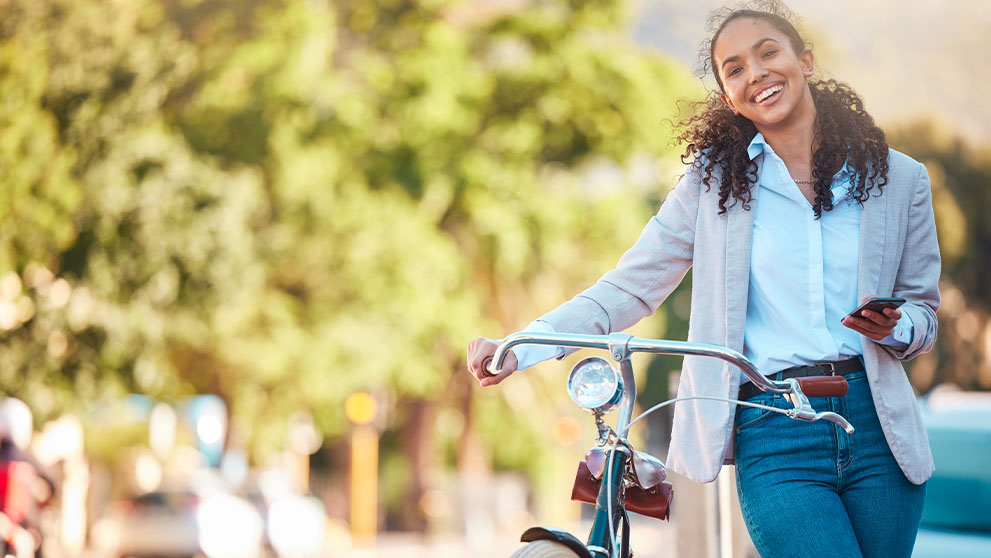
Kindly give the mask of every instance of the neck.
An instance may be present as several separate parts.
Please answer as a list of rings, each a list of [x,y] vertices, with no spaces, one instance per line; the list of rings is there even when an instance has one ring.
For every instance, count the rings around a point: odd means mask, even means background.
[[[756,125],[758,130],[777,155],[782,159],[794,178],[799,179],[809,179],[813,167],[812,158],[815,146],[815,129],[817,112],[810,93],[806,90],[805,94],[807,98],[799,106],[791,118],[774,126]]]

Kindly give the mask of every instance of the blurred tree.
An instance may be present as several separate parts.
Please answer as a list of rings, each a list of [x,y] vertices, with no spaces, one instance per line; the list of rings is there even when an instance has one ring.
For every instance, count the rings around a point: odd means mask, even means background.
[[[969,145],[935,122],[921,121],[890,132],[890,145],[924,162],[932,179],[933,200],[942,257],[943,275],[940,286],[942,302],[938,315],[940,330],[936,349],[911,363],[910,375],[914,385],[922,394],[939,383],[952,382],[966,389],[991,389],[991,224],[986,217],[991,208],[991,146]]]
[[[472,333],[515,329],[595,277],[618,257],[617,247],[631,243],[659,196],[658,175],[675,172],[662,119],[693,88],[685,73],[656,55],[640,51],[623,36],[621,2],[540,3],[518,14],[471,21],[441,1],[324,4],[292,1],[98,2],[13,0],[0,7],[0,84],[8,101],[2,110],[4,225],[0,233],[5,309],[2,389],[24,395],[44,415],[134,391],[168,399],[208,390],[229,401],[235,427],[249,434],[257,457],[281,448],[286,418],[295,408],[311,408],[326,436],[344,434],[343,399],[357,389],[375,390],[396,403],[388,427],[402,429],[406,456],[426,471],[435,465],[436,401],[456,401],[467,414],[473,391],[461,369],[464,343]],[[511,415],[501,393],[493,392],[481,401],[480,424],[500,466],[539,467],[531,458],[538,443],[512,433],[529,431],[526,417],[492,419]],[[471,423],[440,435],[449,442],[475,430]],[[426,478],[412,478],[414,508]]]

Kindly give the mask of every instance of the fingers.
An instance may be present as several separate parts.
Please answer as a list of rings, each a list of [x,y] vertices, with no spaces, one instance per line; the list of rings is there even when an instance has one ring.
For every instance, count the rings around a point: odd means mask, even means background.
[[[902,314],[900,309],[885,308],[881,313],[870,310],[862,310],[861,317],[845,316],[841,323],[845,326],[858,332],[876,341],[880,340],[891,334]],[[862,304],[875,297],[875,294],[870,294],[861,299]]]
[[[891,317],[887,314],[893,310],[891,309],[885,309],[885,313],[879,313],[874,311],[866,310],[862,312],[863,317],[867,320],[876,325],[883,328],[893,329],[898,320]],[[894,309],[897,312],[900,318],[900,311]]]
[[[898,320],[888,315],[879,313],[865,310],[862,313],[863,318],[858,318],[851,316],[846,316],[842,321],[843,325],[860,333],[876,341],[882,339],[891,334]]]
[[[898,308],[885,308],[883,311],[886,316],[891,320],[893,320],[896,324],[902,316],[902,311]]]
[[[483,378],[480,378],[480,386],[486,387],[500,383],[514,372],[515,372],[518,364],[516,357],[511,349],[506,356],[502,369],[498,375],[487,375]]]
[[[467,367],[470,374],[481,380],[485,377],[484,368],[485,361],[490,360],[495,351],[496,345],[492,340],[482,337],[471,340],[468,345],[467,362]]]
[[[479,382],[482,387],[498,384],[515,371],[517,366],[517,360],[512,350],[506,356],[502,369],[498,375],[492,375],[487,369],[498,346],[496,340],[480,337],[469,342],[468,346],[467,363],[468,370]]]
[[[860,333],[863,335],[876,341],[885,337],[891,332],[891,327],[886,330],[877,324],[869,320],[859,318],[855,318],[848,316],[842,322],[843,325]]]

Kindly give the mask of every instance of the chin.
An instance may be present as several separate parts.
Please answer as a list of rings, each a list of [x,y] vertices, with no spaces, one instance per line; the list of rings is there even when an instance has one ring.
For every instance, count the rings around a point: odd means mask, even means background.
[[[745,115],[756,125],[754,126],[772,128],[785,125],[797,118],[798,114],[797,106],[788,108],[782,107],[774,107],[774,109],[767,111],[758,111],[751,115]]]

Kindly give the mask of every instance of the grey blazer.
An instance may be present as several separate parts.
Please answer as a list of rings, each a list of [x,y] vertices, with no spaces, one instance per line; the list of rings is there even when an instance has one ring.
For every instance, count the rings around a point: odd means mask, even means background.
[[[694,276],[688,340],[726,346],[742,352],[754,212],[735,204],[719,216],[716,184],[707,191],[697,171],[689,171],[669,195],[657,214],[648,222],[637,243],[624,254],[615,269],[605,274],[596,284],[541,318],[557,331],[601,334],[624,330],[655,311],[692,267]],[[932,349],[936,335],[940,262],[928,175],[923,165],[902,153],[890,150],[888,181],[881,196],[873,195],[862,205],[858,295],[901,296],[909,301],[902,307],[914,324],[911,344],[901,352],[865,339],[863,357],[879,420],[891,450],[908,480],[921,485],[934,471],[928,440],[914,393],[900,362]],[[723,463],[731,463],[734,407],[726,403],[693,400],[676,404],[668,467],[698,482],[714,481]],[[737,369],[718,359],[686,356],[677,396],[700,395],[732,398],[737,393],[741,377]]]

